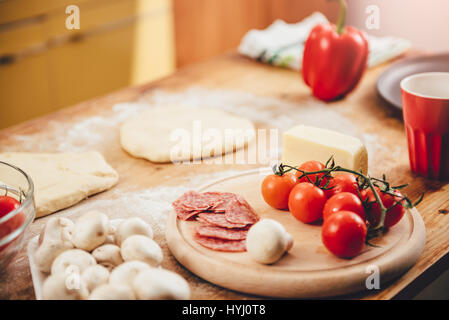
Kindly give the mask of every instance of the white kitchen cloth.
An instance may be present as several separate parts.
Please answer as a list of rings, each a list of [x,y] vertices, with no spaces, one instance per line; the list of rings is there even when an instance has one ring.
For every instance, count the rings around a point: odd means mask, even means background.
[[[316,12],[298,23],[293,24],[289,24],[281,20],[276,20],[267,28],[263,30],[250,30],[243,38],[238,49],[240,53],[253,59],[276,66],[285,67],[297,70],[301,69],[304,45],[307,38],[313,27],[321,23],[329,23],[326,17],[320,12]],[[400,55],[411,48],[411,42],[405,39],[393,37],[376,37],[365,34],[369,43],[369,48],[368,67],[372,67]]]

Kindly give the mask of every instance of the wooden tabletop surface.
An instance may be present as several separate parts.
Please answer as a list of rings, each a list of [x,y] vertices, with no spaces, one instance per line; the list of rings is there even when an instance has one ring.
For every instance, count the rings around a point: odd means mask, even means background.
[[[449,187],[447,183],[431,181],[412,175],[409,169],[406,140],[401,118],[393,109],[382,102],[376,93],[376,79],[388,65],[377,66],[368,71],[354,92],[344,99],[336,102],[324,103],[313,98],[297,72],[262,65],[232,52],[203,63],[185,68],[167,78],[138,87],[127,88],[107,96],[94,99],[46,116],[0,131],[0,151],[16,151],[45,152],[99,150],[120,175],[119,185],[110,190],[92,197],[73,207],[56,214],[74,218],[90,207],[102,208],[112,218],[136,215],[143,216],[156,227],[156,240],[162,247],[165,255],[163,267],[176,271],[186,278],[192,287],[192,299],[246,299],[254,297],[227,290],[211,284],[197,277],[178,264],[168,250],[164,236],[164,200],[185,188],[194,187],[225,174],[256,167],[261,165],[238,164],[232,165],[204,164],[188,165],[156,164],[133,158],[120,148],[118,130],[120,123],[128,117],[139,112],[142,105],[116,104],[134,101],[161,104],[182,102],[208,104],[246,115],[260,128],[276,127],[281,129],[285,126],[297,123],[319,124],[359,136],[366,143],[369,153],[370,175],[381,176],[384,172],[394,185],[409,184],[405,191],[411,199],[417,199],[421,193],[425,193],[424,200],[418,207],[426,225],[427,237],[425,248],[416,265],[401,277],[376,291],[368,291],[348,298],[386,299],[410,297],[447,268],[449,258],[449,214],[443,214],[449,210]],[[34,293],[25,246],[0,277],[0,299],[34,299]],[[31,226],[27,239],[36,236],[49,217],[44,217],[36,220]]]

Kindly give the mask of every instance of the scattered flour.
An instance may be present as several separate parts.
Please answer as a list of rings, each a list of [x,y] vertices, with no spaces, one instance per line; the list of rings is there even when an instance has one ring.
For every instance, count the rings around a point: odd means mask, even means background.
[[[151,107],[157,107],[169,104],[192,105],[201,107],[216,108],[240,115],[262,125],[272,128],[276,128],[282,131],[300,123],[326,128],[361,137],[360,133],[354,125],[337,111],[330,108],[326,105],[317,104],[315,100],[310,99],[302,103],[287,102],[276,98],[259,96],[246,92],[231,90],[213,90],[200,87],[192,87],[184,91],[174,93],[161,90],[156,90],[144,100],[133,103],[120,103],[113,106],[112,111],[106,114],[81,119],[73,124],[68,130],[64,123],[54,122],[49,122],[45,133],[30,135],[18,135],[13,138],[19,143],[14,145],[3,147],[3,151],[35,151],[44,152],[65,151],[78,152],[95,149],[100,151],[104,148],[111,147],[105,142],[118,141],[118,127],[124,121]]]
[[[98,210],[106,213],[111,218],[123,218],[125,212],[127,216],[137,216],[141,217],[150,223],[154,230],[156,235],[163,236],[165,229],[168,214],[171,209],[171,203],[185,192],[192,189],[202,187],[205,183],[209,183],[223,178],[235,175],[242,172],[237,170],[229,170],[227,171],[217,172],[209,174],[204,174],[196,175],[193,179],[185,177],[186,182],[175,186],[162,186],[141,190],[124,192],[117,188],[111,190],[111,196],[107,199],[96,199],[94,197],[75,206],[67,209],[60,213],[64,216],[69,217],[75,214],[78,215],[90,210]]]
[[[19,143],[5,147],[2,147],[2,151],[24,151],[47,152],[80,152],[95,149],[101,151],[102,147],[107,147],[105,143],[118,138],[118,127],[120,123],[132,116],[136,115],[144,109],[149,107],[147,104],[132,103],[122,103],[114,105],[110,113],[100,116],[96,116],[84,118],[76,122],[68,130],[65,123],[50,121],[47,125],[45,132],[31,135],[15,135],[13,138]]]
[[[299,123],[335,130],[358,137],[365,143],[370,156],[369,165],[379,161],[376,155],[381,153],[385,154],[383,148],[393,148],[384,141],[380,141],[380,137],[374,133],[367,134],[360,131],[357,126],[341,114],[338,109],[328,105],[318,103],[312,98],[296,103],[270,97],[259,96],[247,92],[232,90],[209,89],[202,87],[192,87],[178,93],[161,90],[155,90],[149,95],[140,101],[129,103],[121,103],[114,105],[110,111],[93,117],[82,118],[76,122],[67,131],[67,126],[63,123],[51,121],[44,133],[40,133],[32,135],[17,135],[13,137],[18,143],[0,147],[2,151],[67,152],[80,152],[95,149],[101,152],[113,148],[120,149],[119,140],[119,127],[121,123],[147,109],[171,104],[188,105],[211,108],[218,108],[248,118],[261,126],[278,129],[279,133]],[[391,154],[400,154],[403,150],[391,150]],[[282,146],[279,142],[279,150],[282,151]]]
[[[260,124],[264,124],[270,127],[284,130],[298,124],[306,124],[324,128],[327,128],[354,135],[360,134],[352,122],[325,104],[320,104],[314,99],[310,99],[300,103],[289,102],[275,98],[269,97],[259,96],[246,92],[241,91],[219,90],[214,90],[197,87],[192,87],[184,91],[175,93],[157,90],[147,99],[148,103],[154,106],[172,104],[181,104],[203,107],[219,108],[232,113],[240,115],[253,121]]]

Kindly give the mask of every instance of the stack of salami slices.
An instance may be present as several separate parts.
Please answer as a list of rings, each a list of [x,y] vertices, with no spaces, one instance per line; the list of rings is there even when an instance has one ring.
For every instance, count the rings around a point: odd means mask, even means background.
[[[246,251],[246,247],[245,243],[248,230],[251,226],[259,220],[258,215],[243,197],[233,193],[213,192],[207,192],[201,193],[194,191],[190,191],[185,193],[172,204],[179,219],[184,220],[196,220],[202,223],[196,228],[195,237],[195,241],[207,248],[219,251],[239,252]]]

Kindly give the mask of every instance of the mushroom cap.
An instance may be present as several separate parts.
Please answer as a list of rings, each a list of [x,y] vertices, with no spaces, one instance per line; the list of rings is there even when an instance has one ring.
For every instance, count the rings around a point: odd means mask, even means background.
[[[103,213],[96,211],[89,211],[78,218],[75,224],[72,237],[72,241],[76,248],[82,249],[87,251],[91,251],[105,242],[109,232],[109,220],[107,216]]]
[[[64,273],[60,273],[56,274],[53,274],[46,278],[43,284],[42,289],[42,296],[44,300],[71,300],[86,299],[88,296],[88,291],[84,283],[80,277],[75,275],[68,275]]]
[[[263,264],[271,264],[279,260],[285,252],[291,248],[293,241],[292,237],[288,234],[283,226],[278,222],[272,219],[262,219],[251,227],[248,233],[246,241],[246,246],[248,254],[256,261]]]
[[[92,252],[92,256],[96,259],[97,263],[109,268],[115,267],[115,266],[119,265],[124,262],[124,261],[121,255],[121,251],[120,247],[114,244],[105,244],[98,247]]]
[[[51,269],[51,274],[62,273],[70,273],[76,272],[80,274],[88,267],[96,264],[96,262],[92,255],[85,251],[78,249],[71,249],[63,252],[54,260]],[[74,268],[71,270],[67,269],[70,267]]]
[[[135,296],[133,290],[129,287],[124,285],[112,284],[104,284],[94,289],[94,291],[89,295],[89,300],[134,300]]]
[[[74,225],[72,221],[68,219],[59,217],[51,217],[43,228],[43,229],[39,237],[39,246],[34,255],[36,265],[40,271],[47,273],[51,271],[51,266],[56,257],[63,252],[74,247],[70,239],[72,230]]]
[[[131,286],[134,279],[140,272],[145,271],[151,268],[148,264],[140,261],[130,261],[122,264],[113,269],[110,275],[109,282],[111,284],[115,284],[122,285]]]
[[[168,270],[157,268],[152,268],[148,270],[140,272],[134,279],[133,286],[135,292],[138,299],[143,300],[160,300],[164,299],[181,300],[186,300],[190,298],[190,289],[188,283],[184,278],[177,274]]]
[[[124,240],[121,247],[121,254],[124,260],[127,261],[137,260],[142,261],[148,264],[153,267],[158,267],[161,263],[163,258],[163,254],[161,249],[157,243],[152,239],[142,235],[132,235]]]
[[[130,236],[135,235],[142,235],[148,237],[152,239],[153,237],[153,231],[150,225],[142,219],[138,217],[133,217],[123,220],[118,226],[115,232],[115,240],[118,245],[121,245],[124,240]]]
[[[98,265],[93,265],[86,268],[83,272],[81,276],[81,277],[85,284],[90,293],[91,292],[97,287],[104,284],[107,284],[109,279],[110,273],[108,269],[101,265],[97,264]]]

